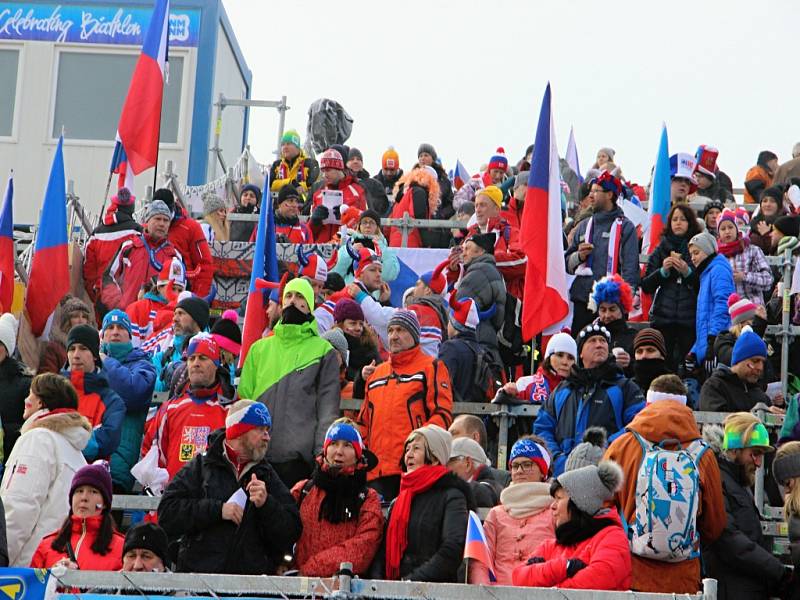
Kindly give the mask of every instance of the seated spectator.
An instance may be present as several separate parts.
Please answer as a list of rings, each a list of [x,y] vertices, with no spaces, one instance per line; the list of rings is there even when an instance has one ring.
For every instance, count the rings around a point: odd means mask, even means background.
[[[399,496],[390,509],[386,533],[371,570],[374,579],[440,582],[456,582],[457,573],[462,560],[467,528],[468,510],[475,509],[467,483],[448,471],[446,466],[451,452],[452,439],[449,433],[436,425],[430,424],[413,431],[404,442],[401,462],[403,470]]]
[[[5,512],[9,565],[28,567],[35,550],[43,537],[60,526],[68,512],[67,497],[74,473],[87,464],[82,453],[91,436],[91,425],[78,411],[78,396],[72,384],[62,376],[50,373],[36,375],[31,383],[30,392],[25,401],[21,434],[11,453],[6,460],[0,492]]]
[[[787,525],[790,544],[791,558],[796,574],[800,564],[800,442],[792,441],[782,444],[778,449],[772,467],[772,472],[777,482],[784,489],[784,520]],[[797,589],[795,595],[791,596],[792,600],[797,598]],[[795,574],[795,586],[797,576]]]
[[[549,492],[550,484],[546,482],[550,465],[549,454],[541,443],[537,442],[535,436],[528,436],[518,439],[511,449],[509,463],[512,483],[501,492],[499,505],[491,509],[484,522],[484,529],[496,578],[496,585],[512,585],[512,572],[517,566],[522,565],[541,543],[554,537],[554,526],[550,507],[553,502]],[[482,562],[474,561],[470,563],[469,583],[491,585],[487,567]]]
[[[615,508],[607,507],[624,482],[621,467],[612,461],[605,461],[596,466],[592,465],[564,473],[551,482],[550,492],[554,499],[551,509],[555,525],[555,538],[544,541],[533,553],[526,563],[515,568],[512,575],[513,585],[522,586],[601,590],[629,590],[631,581],[631,557],[626,533],[621,525],[619,514]]]
[[[320,157],[320,163],[323,185],[314,193],[312,204],[313,208],[310,221],[312,234],[316,243],[326,243],[332,240],[339,228],[338,224],[326,224],[325,221],[332,217],[338,222],[345,224],[356,221],[360,213],[367,209],[366,191],[345,166],[344,161],[340,153],[333,149],[328,149]],[[341,203],[330,216],[330,209],[323,204],[323,194],[328,192],[338,192],[341,196]]]
[[[275,204],[274,218],[275,224],[276,241],[280,243],[309,244],[315,242],[308,224],[299,221],[299,217],[303,202],[300,192],[291,184],[287,184],[280,188]]]
[[[433,167],[417,166],[401,177],[398,183],[399,192],[389,218],[396,219],[402,219],[406,213],[413,219],[432,219],[440,204],[441,190],[441,183],[437,171]],[[435,247],[439,236],[435,230],[422,228],[414,228],[408,231],[405,244],[403,244],[403,230],[399,227],[388,227],[389,246],[394,247],[406,246],[410,248]]]
[[[305,194],[318,179],[320,171],[316,160],[307,156],[302,148],[300,136],[296,130],[290,129],[283,133],[280,146],[280,158],[274,161],[270,170],[271,192],[277,192],[287,184],[291,184]]]
[[[766,344],[759,336],[751,331],[741,333],[734,346],[731,359],[732,367],[720,364],[701,388],[700,401],[700,411],[731,412],[750,411],[760,402],[770,407],[771,401],[764,391],[758,386],[767,358]]]
[[[0,422],[2,426],[0,448],[1,453],[0,460],[4,461],[10,454],[13,447],[20,434],[20,429],[23,423],[24,402],[29,393],[32,377],[26,366],[20,361],[14,358],[17,343],[18,321],[11,313],[4,313],[0,318],[0,388],[3,392],[0,396]]]
[[[594,282],[587,307],[591,312],[599,314],[595,322],[605,327],[611,333],[611,347],[617,364],[627,375],[631,375],[633,371],[631,365],[633,354],[633,347],[636,330],[628,326],[627,317],[633,307],[633,293],[630,286],[618,275],[604,277]]]
[[[746,298],[742,298],[736,292],[728,298],[728,309],[731,320],[731,325],[727,331],[720,332],[715,339],[714,347],[715,355],[719,364],[731,366],[732,351],[736,341],[743,331],[752,330],[763,338],[767,326],[765,306],[757,304]]]
[[[737,292],[740,296],[749,298],[758,305],[764,305],[764,296],[771,291],[773,283],[772,273],[762,250],[758,246],[751,244],[749,238],[743,237],[737,224],[738,210],[736,212],[726,209],[718,219],[719,253],[726,257],[733,271],[733,276]]]
[[[90,325],[77,325],[70,330],[67,340],[67,348],[68,362],[61,374],[71,381],[78,395],[78,411],[88,419],[93,428],[92,435],[83,452],[88,462],[99,458],[108,459],[119,447],[126,410],[125,403],[109,385],[108,378],[100,357],[100,341],[98,331]]]
[[[659,376],[672,372],[667,365],[666,356],[666,347],[664,338],[659,330],[651,328],[646,328],[639,331],[634,338],[633,347],[634,360],[633,365],[634,381],[645,395],[649,389],[652,381]]]
[[[382,361],[378,347],[378,338],[373,329],[364,322],[364,314],[360,305],[350,298],[343,298],[334,305],[334,327],[339,328],[344,335],[347,342],[349,355],[347,365],[347,380],[353,382],[352,398],[364,398],[365,383],[376,367]]]
[[[165,264],[158,276],[153,287],[144,293],[140,299],[124,308],[131,321],[133,342],[136,347],[140,347],[144,341],[151,339],[172,324],[175,306],[178,297],[184,290],[187,284],[185,267],[179,258],[173,258]]]
[[[118,394],[125,404],[125,415],[122,423],[120,444],[111,456],[110,462],[112,481],[117,492],[131,493],[135,481],[129,470],[138,462],[144,427],[153,394],[156,376],[155,369],[150,361],[149,355],[134,347],[131,341],[131,323],[127,314],[119,309],[115,309],[107,313],[103,321],[102,338],[100,354],[109,387]]]
[[[262,197],[262,190],[257,186],[251,183],[242,186],[239,203],[232,211],[235,214],[258,215]],[[245,242],[255,238],[255,232],[257,225],[257,220],[249,221],[240,221],[236,220],[231,222],[230,229],[230,241]]]
[[[137,572],[160,573],[168,572],[168,542],[167,535],[161,527],[155,524],[146,522],[141,522],[134,525],[126,532],[122,552],[122,572]]]
[[[601,427],[588,427],[584,433],[581,443],[577,444],[567,458],[564,467],[564,472],[570,471],[587,466],[593,465],[597,466],[602,459],[605,452],[608,447],[607,435],[605,429]]]
[[[577,359],[577,347],[574,339],[567,333],[561,332],[550,337],[545,352],[544,359],[533,376],[522,376],[515,382],[510,382],[504,385],[502,389],[505,394],[536,404],[542,404],[563,380],[567,378]]]
[[[30,564],[32,568],[50,569],[57,566],[92,571],[119,571],[122,567],[122,551],[125,537],[116,530],[111,514],[112,494],[112,480],[106,464],[94,464],[82,467],[74,474],[69,491],[69,512],[60,529],[44,537],[36,550]]]
[[[785,191],[779,186],[772,186],[764,190],[760,197],[758,214],[754,216],[750,222],[750,230],[749,237],[751,244],[760,248],[765,255],[770,255],[774,253],[771,236],[771,232],[775,222],[778,218],[787,214],[783,199]]]
[[[158,519],[168,536],[180,539],[177,568],[181,572],[191,572],[259,575],[275,573],[278,564],[299,538],[302,527],[297,507],[290,493],[266,458],[272,422],[268,409],[263,403],[241,399],[231,406],[224,428],[212,432],[206,452],[196,455],[168,485],[159,504]]]
[[[542,406],[534,424],[534,433],[546,441],[548,450],[553,458],[553,472],[556,476],[562,473],[568,456],[583,437],[584,431],[591,426],[604,427],[611,441],[623,432],[624,428],[645,405],[644,396],[636,384],[622,374],[609,351],[611,335],[602,325],[594,324],[585,327],[578,335],[577,346],[579,361],[567,378]]]
[[[617,505],[626,522],[633,526],[632,577],[631,589],[644,592],[682,594],[697,594],[701,589],[700,540],[709,545],[719,537],[725,524],[719,468],[712,452],[707,452],[691,408],[686,406],[686,388],[676,375],[663,375],[654,380],[647,395],[648,404],[627,427],[627,432],[616,439],[607,450],[604,458],[617,462],[623,468],[625,484],[617,494]],[[690,460],[674,459],[691,468],[682,475],[672,470],[682,495],[672,495],[662,486],[652,482],[663,476],[663,469],[649,468],[653,449],[666,440],[672,440],[676,445],[666,447],[686,452]],[[657,502],[667,502],[668,513],[659,519],[643,505],[640,494],[649,488]],[[691,498],[700,498],[693,506]]]
[[[175,371],[182,361],[183,353],[191,338],[201,332],[206,330],[209,320],[210,310],[208,303],[203,299],[188,295],[178,302],[174,309],[171,330],[157,346],[164,349],[153,353],[152,361],[156,369],[157,377],[155,391],[168,391]]]
[[[759,509],[755,504],[752,492],[756,471],[761,465],[765,454],[775,450],[770,446],[767,430],[754,415],[739,412],[729,415],[724,422],[724,435],[720,435],[719,427],[704,430],[704,436],[715,452],[720,470],[725,508],[727,519],[723,532],[713,543],[707,544],[701,537],[703,561],[706,576],[718,580],[717,598],[724,600],[739,598],[762,600],[781,595],[792,588],[792,568],[782,564],[780,559],[772,554],[770,545],[762,532]]]
[[[485,453],[487,450],[487,432],[486,427],[483,421],[475,415],[467,414],[462,414],[455,417],[448,430],[454,440],[461,437],[466,437],[473,440],[478,443]],[[508,470],[502,469],[497,469],[490,466],[488,468],[495,480],[504,488],[510,484],[511,480],[511,474]]]
[[[758,202],[763,191],[773,185],[773,177],[778,167],[778,158],[776,154],[767,150],[758,153],[756,165],[748,170],[745,176],[744,202],[750,204],[754,204]]]
[[[383,154],[381,160],[381,170],[375,175],[375,179],[383,187],[386,198],[386,210],[381,213],[381,216],[387,216],[393,207],[395,186],[403,175],[403,171],[400,167],[399,155],[394,147],[390,146]]]
[[[447,464],[449,470],[468,483],[478,508],[492,508],[498,504],[503,487],[495,479],[489,469],[490,462],[481,446],[476,442],[466,437],[462,437],[453,440],[450,457]]]
[[[68,294],[63,298],[54,312],[52,325],[50,329],[47,341],[40,343],[40,351],[37,369],[37,374],[46,372],[59,374],[67,361],[66,343],[67,335],[74,326],[81,324],[88,324],[91,316],[91,309],[84,301]]]
[[[227,218],[227,207],[223,199],[213,192],[208,192],[203,195],[203,219],[200,224],[206,240],[209,245],[216,241],[222,242],[230,240],[230,229],[231,225]]]
[[[221,401],[221,383],[218,370],[220,359],[219,345],[209,333],[199,333],[190,339],[186,352],[187,356],[188,386],[184,394],[161,405],[154,418],[147,424],[141,447],[141,455],[145,456],[153,444],[157,444],[159,455],[159,466],[168,471],[170,480],[197,455],[207,450],[209,434],[224,425],[227,412]]]
[[[375,465],[375,458],[365,447],[355,424],[347,419],[341,419],[334,422],[326,433],[323,451],[316,459],[316,465],[310,479],[298,482],[291,491],[299,507],[303,531],[295,547],[294,564],[301,575],[311,577],[330,577],[338,573],[341,562],[351,562],[353,573],[361,576],[365,575],[378,549],[383,533],[384,519],[377,491],[366,487],[366,472]]]

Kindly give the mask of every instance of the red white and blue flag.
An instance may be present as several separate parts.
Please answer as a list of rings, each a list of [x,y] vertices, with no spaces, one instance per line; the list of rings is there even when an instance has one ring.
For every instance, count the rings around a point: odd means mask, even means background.
[[[11,311],[14,291],[14,271],[15,257],[13,237],[13,175],[8,179],[2,210],[0,214],[0,313]]]
[[[156,166],[158,149],[163,93],[168,56],[169,20],[169,0],[156,0],[155,5],[140,56],[136,65],[119,121],[117,139],[122,148],[120,158],[124,156],[127,169],[134,174],[138,174],[147,169]]]
[[[649,235],[645,235],[643,242],[643,252],[647,253],[658,246],[661,234],[666,224],[667,217],[671,206],[671,185],[667,129],[664,123],[662,130],[651,190],[648,210],[649,216]]]
[[[66,184],[63,154],[63,135],[59,140],[54,156],[41,213],[39,228],[37,232],[27,288],[26,301],[26,308],[32,331],[39,338],[45,333],[55,308],[70,288],[70,276],[68,260],[68,248],[66,202]]]
[[[530,340],[549,327],[562,321],[569,313],[569,302],[563,243],[561,204],[560,167],[551,108],[551,89],[548,83],[543,99],[536,134],[534,151],[523,210],[520,234],[520,244],[527,257],[522,320],[523,339]]]
[[[478,515],[473,511],[469,511],[467,531],[463,558],[476,560],[482,563],[488,570],[490,582],[497,582],[494,567],[484,530]]]
[[[134,175],[128,164],[127,156],[118,133],[117,135],[115,147],[110,168],[110,172],[119,175],[118,180],[118,188],[126,188],[132,191],[134,183]]]
[[[457,159],[455,170],[453,176],[453,183],[456,190],[460,189],[470,178],[469,173],[462,163]]]

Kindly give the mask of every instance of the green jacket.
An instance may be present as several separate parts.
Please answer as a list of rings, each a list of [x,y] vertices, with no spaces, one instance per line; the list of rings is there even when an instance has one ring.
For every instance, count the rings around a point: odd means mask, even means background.
[[[310,463],[315,455],[321,451],[327,429],[340,413],[339,359],[332,346],[318,335],[316,321],[299,325],[287,325],[279,322],[274,328],[272,336],[261,339],[251,346],[243,367],[238,390],[239,398],[262,401],[269,409],[272,419],[271,441],[267,457],[270,462],[282,463],[300,457]]]

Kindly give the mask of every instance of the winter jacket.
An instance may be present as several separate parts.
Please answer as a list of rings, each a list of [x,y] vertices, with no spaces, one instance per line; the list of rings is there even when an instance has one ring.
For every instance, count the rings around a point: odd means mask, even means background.
[[[710,200],[718,200],[726,204],[730,202],[735,202],[735,198],[733,194],[716,180],[714,180],[712,184],[707,188],[702,190],[698,188],[694,196],[689,198],[689,202],[707,202]]]
[[[132,333],[131,338],[135,346],[139,346],[143,342],[171,325],[173,320],[174,312],[174,303],[169,303],[165,298],[152,291],[145,294],[143,298],[126,307],[125,311],[131,319]]]
[[[168,236],[169,241],[178,251],[185,265],[189,287],[193,294],[202,297],[208,296],[210,292],[215,269],[209,245],[198,221],[188,216],[184,210],[176,204],[175,209],[175,214],[170,225]]]
[[[499,504],[501,494],[503,487],[495,478],[490,468],[486,465],[477,465],[477,472],[468,482],[470,488],[476,505],[480,508],[492,508]]]
[[[387,199],[387,206],[385,211],[379,214],[383,217],[388,216],[390,213],[393,205],[394,195],[394,188],[404,173],[402,169],[399,169],[395,178],[387,178],[381,169],[373,178],[383,187],[384,193]]]
[[[745,175],[744,186],[744,202],[750,204],[754,204],[759,202],[761,193],[767,188],[772,185],[772,177],[765,167],[757,164],[749,169]]]
[[[122,423],[120,443],[117,449],[111,455],[111,473],[113,482],[120,489],[130,492],[135,481],[129,470],[139,459],[144,425],[152,398],[156,376],[155,369],[151,363],[149,355],[138,349],[134,349],[120,361],[108,355],[103,362],[103,368],[108,380],[109,387],[117,393],[125,404],[125,415]]]
[[[314,193],[312,205],[315,208],[322,205],[323,192],[326,190],[337,190],[342,192],[342,205],[339,211],[344,211],[349,208],[356,209],[359,213],[367,209],[366,197],[366,193],[363,187],[350,175],[346,175],[334,186],[330,186],[326,184],[321,187]],[[334,236],[339,230],[340,226],[336,224],[315,224],[312,217],[311,226],[311,230],[316,243],[326,243],[331,241]]]
[[[273,424],[270,444],[267,458],[272,462],[281,463],[301,458],[310,464],[314,456],[321,452],[327,427],[339,416],[340,394],[338,358],[331,345],[318,336],[315,321],[298,325],[276,324],[271,337],[261,339],[251,346],[243,368],[238,389],[239,397],[262,401],[269,409]]]
[[[501,217],[487,222],[487,232],[493,232],[496,236],[494,255],[497,268],[503,276],[508,292],[520,300],[522,300],[524,292],[524,280],[527,262],[527,258],[520,245],[520,231]],[[479,225],[476,224],[469,228],[462,244],[469,240],[473,236],[483,233]]]
[[[646,406],[627,427],[627,431],[611,443],[603,459],[616,461],[624,471],[624,483],[616,498],[619,509],[627,523],[634,524],[638,498],[636,494],[637,479],[643,456],[641,446],[632,431],[655,445],[667,440],[678,440],[684,449],[693,441],[702,438],[691,409],[675,401],[659,401]],[[666,562],[632,555],[632,589],[637,591],[684,594],[696,594],[701,588],[701,570],[700,559],[690,559],[679,562]],[[703,540],[710,544],[719,537],[725,525],[722,492],[719,469],[713,452],[707,450],[701,457],[698,465],[699,473],[699,500],[697,518],[697,527]]]
[[[506,220],[510,225],[518,230],[521,229],[523,209],[524,207],[524,201],[522,202],[518,201],[513,195],[508,202],[507,208],[501,211],[500,216],[501,218]]]
[[[795,568],[796,569],[800,568],[800,517],[793,515],[787,518],[788,532],[789,540],[791,545],[790,547],[792,562]]]
[[[770,407],[771,401],[764,391],[757,385],[750,384],[741,379],[727,365],[719,365],[712,374],[703,384],[700,394],[700,410],[718,412],[749,412],[759,401]]]
[[[642,279],[641,286],[643,292],[654,295],[650,316],[652,324],[657,327],[669,327],[675,325],[686,327],[694,327],[696,323],[697,298],[699,283],[696,271],[693,266],[688,253],[688,239],[665,234],[658,246],[649,257],[644,278]],[[684,277],[674,269],[670,269],[665,273],[662,269],[663,261],[670,256],[672,252],[678,252],[689,267],[689,275]]]
[[[369,480],[402,473],[400,463],[406,438],[413,430],[428,424],[435,424],[447,430],[452,421],[452,389],[447,368],[442,362],[426,355],[418,345],[408,350],[391,354],[388,361],[379,365],[367,381],[365,397],[357,420],[361,425],[365,445],[378,457],[378,465],[367,474]]]
[[[631,555],[627,537],[621,525],[619,515],[615,508],[606,512],[602,512],[594,518],[612,520],[613,524],[603,528],[593,536],[580,542],[574,546],[562,546],[554,539],[544,541],[533,553],[534,557],[543,558],[545,562],[520,565],[514,569],[512,577],[514,586],[551,587],[594,590],[629,590],[631,583]],[[570,559],[578,559],[587,565],[572,577],[567,576],[567,564]]]
[[[478,356],[484,352],[478,341],[474,331],[459,332],[455,338],[451,338],[441,344],[438,357],[446,366],[451,380],[454,402],[486,402],[490,400],[486,397],[478,398],[473,396],[473,385],[475,378],[475,369]]]
[[[27,567],[40,541],[44,536],[60,527],[67,516],[69,508],[68,497],[72,479],[76,471],[87,464],[82,452],[91,437],[91,427],[88,421],[76,411],[52,412],[40,410],[29,417],[22,426],[21,435],[6,462],[0,492],[5,511],[10,565]]]
[[[70,515],[72,533],[70,539],[70,544],[76,556],[79,569],[94,571],[120,571],[122,567],[122,554],[125,537],[121,533],[114,531],[107,553],[103,554],[96,553],[91,547],[98,535],[102,519],[102,515],[84,518],[74,515]],[[69,558],[67,552],[60,552],[52,548],[52,544],[61,531],[55,531],[42,539],[30,563],[31,568],[51,569],[61,559]]]
[[[553,476],[558,476],[563,472],[567,457],[577,444],[581,443],[585,431],[588,427],[597,426],[605,428],[610,442],[616,439],[645,405],[644,395],[633,381],[624,377],[611,356],[606,362],[593,369],[585,369],[574,365],[570,375],[558,387],[543,404],[534,423],[534,433],[545,440],[553,460],[552,465]]]
[[[155,392],[161,392],[168,391],[175,371],[182,361],[184,348],[188,343],[190,336],[175,336],[171,327],[161,331],[158,336],[150,337],[143,346],[144,349],[152,353],[151,361],[156,370],[156,379]],[[164,336],[159,345],[164,350],[150,349],[149,344],[155,342],[159,336]]]
[[[4,459],[9,456],[14,445],[20,434],[20,429],[23,423],[24,401],[28,395],[32,377],[23,363],[8,355],[0,364],[0,410],[0,423],[2,423],[2,447],[3,453],[0,460]]]
[[[198,455],[178,473],[165,490],[158,507],[158,521],[170,537],[181,538],[176,570],[183,572],[242,574],[274,574],[277,566],[299,538],[302,528],[297,507],[290,493],[266,459],[247,465],[237,479],[235,468],[224,451],[225,431],[221,429],[211,433],[207,452]],[[258,508],[247,499],[240,526],[222,518],[222,506],[236,492],[250,482],[253,474],[266,484],[268,494],[264,505]]]
[[[380,252],[382,268],[382,280],[386,282],[391,282],[395,280],[400,272],[400,265],[395,250],[389,248],[386,238],[382,235],[376,237],[370,236],[366,236],[357,232],[350,232],[351,238],[353,243],[357,243],[361,240],[368,238],[372,240],[376,248]],[[346,283],[352,282],[354,278],[353,260],[346,247],[343,245],[337,250],[337,262],[331,272],[337,273],[342,276]]]
[[[696,321],[696,339],[691,351],[699,362],[706,357],[708,350],[708,337],[716,335],[729,328],[730,324],[727,302],[729,295],[735,291],[731,267],[723,255],[716,254],[707,258],[697,269],[700,281],[697,304]]]
[[[751,300],[758,305],[764,305],[764,295],[772,290],[773,278],[771,269],[765,258],[763,251],[757,246],[750,244],[749,240],[740,241],[744,246],[743,250],[734,256],[726,257],[734,272],[743,272],[744,280],[740,282],[735,282],[736,291],[740,296]]]
[[[116,210],[116,207],[112,205],[109,210],[113,209],[120,221],[109,224],[103,223],[97,227],[87,241],[84,250],[83,275],[84,285],[89,296],[93,302],[98,299],[102,286],[102,278],[104,273],[116,254],[122,243],[141,234],[142,228],[134,219],[125,212]]]
[[[781,164],[776,171],[773,178],[773,185],[782,185],[788,183],[791,178],[800,177],[800,156],[799,156]]]
[[[464,268],[463,275],[456,285],[459,298],[469,297],[475,300],[479,311],[487,311],[494,305],[496,309],[494,315],[490,318],[480,322],[477,331],[478,341],[489,351],[496,353],[498,347],[497,334],[503,326],[505,316],[506,288],[504,280],[497,268],[494,256],[485,254],[472,259]]]
[[[364,398],[365,382],[361,373],[363,367],[375,361],[376,365],[383,361],[378,350],[377,346],[365,342],[360,338],[353,337],[343,331],[344,336],[348,343],[349,356],[348,354],[347,377],[348,381],[354,382],[353,393],[353,398]]]
[[[568,273],[574,274],[581,263],[578,251],[579,244],[587,241],[595,245],[592,254],[592,276],[577,276],[570,289],[570,297],[573,301],[587,303],[594,282],[607,275],[607,267],[610,233],[618,218],[622,219],[621,240],[618,259],[619,265],[619,274],[635,290],[639,283],[639,248],[636,230],[632,222],[625,217],[621,208],[615,205],[610,211],[593,213],[592,219],[592,240],[586,240],[586,231],[590,219],[586,219],[577,225],[575,234],[565,254]]]
[[[609,346],[609,352],[614,348],[621,348],[630,356],[631,360],[628,367],[623,369],[623,373],[629,377],[633,375],[634,349],[633,350],[634,341],[637,331],[628,325],[628,322],[623,318],[611,322],[605,325],[611,336],[611,343]],[[599,323],[599,318],[594,322]]]
[[[237,242],[249,242],[254,236],[257,225],[257,221],[245,221],[231,220],[230,231],[230,240]],[[233,209],[232,213],[237,214],[245,214],[258,215],[259,210],[259,206],[244,206],[240,205]]]
[[[306,244],[310,244],[314,243],[314,238],[310,228],[306,223],[300,221],[297,217],[290,219],[282,217],[276,213],[274,217],[276,240],[279,243]],[[257,225],[252,235],[257,235]]]
[[[717,599],[722,600],[765,600],[769,597],[768,591],[779,583],[784,573],[784,567],[779,559],[771,553],[770,546],[762,532],[760,517],[751,491],[746,482],[746,477],[741,467],[719,455],[718,462],[721,476],[727,522],[721,535],[711,544],[703,543],[703,558],[707,576],[718,580]]]
[[[357,519],[334,524],[320,517],[320,506],[327,493],[314,485],[304,496],[303,492],[308,480],[303,480],[294,485],[291,492],[299,507],[300,518],[303,525],[303,531],[295,547],[294,562],[301,575],[309,577],[330,577],[338,572],[342,562],[351,562],[353,573],[361,576],[365,575],[377,551],[383,534],[384,520],[378,493],[370,488],[366,488],[366,496],[361,505]]]
[[[407,531],[407,546],[400,563],[400,576],[403,580],[433,582],[456,582],[458,570],[462,560],[467,528],[468,510],[474,510],[475,506],[466,483],[453,474],[447,474],[441,478],[429,489],[415,496],[412,502]],[[385,579],[385,542],[385,536],[370,571],[373,579]],[[393,516],[390,508],[389,522]]]
[[[63,370],[61,374],[70,380],[78,393],[78,412],[88,419],[93,428],[92,435],[84,450],[84,455],[89,463],[99,458],[108,459],[120,444],[123,423],[126,411],[126,407],[124,402],[117,393],[110,388],[105,371],[101,369],[91,373],[76,371]]]
[[[371,178],[367,170],[363,169],[353,174],[356,180],[366,192],[366,196],[368,209],[373,210],[380,215],[384,215],[388,210],[389,204],[389,200],[385,192],[383,183],[373,178]]]
[[[272,192],[279,192],[284,185],[291,184],[300,189],[303,193],[307,192],[318,179],[320,172],[319,166],[316,160],[306,156],[305,152],[301,150],[300,154],[291,161],[281,158],[273,162],[270,169],[270,179],[271,183],[270,188]]]
[[[395,219],[402,219],[407,212],[411,219],[433,219],[433,209],[430,202],[428,189],[416,182],[411,182],[404,190],[403,194],[393,206],[390,218]],[[422,228],[409,230],[405,246],[411,248],[432,247],[435,234],[434,230]],[[402,227],[388,227],[389,246],[394,247],[402,247]]]

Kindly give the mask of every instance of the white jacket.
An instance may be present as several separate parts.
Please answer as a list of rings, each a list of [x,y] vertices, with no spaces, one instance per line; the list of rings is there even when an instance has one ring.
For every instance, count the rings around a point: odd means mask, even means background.
[[[28,567],[34,553],[42,538],[60,528],[69,512],[69,491],[74,474],[78,469],[87,464],[82,454],[91,434],[91,426],[87,419],[75,411],[51,414],[45,408],[30,416],[21,427],[21,434],[8,459],[0,488],[0,496],[5,507],[9,558],[9,566]]]

